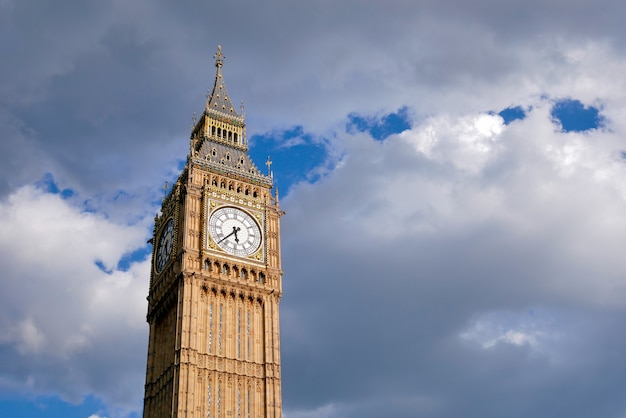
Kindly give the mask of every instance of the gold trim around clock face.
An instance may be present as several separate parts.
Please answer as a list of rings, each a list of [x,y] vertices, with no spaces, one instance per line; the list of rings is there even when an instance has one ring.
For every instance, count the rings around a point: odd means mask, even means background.
[[[235,206],[225,205],[216,207],[209,215],[207,222],[207,230],[209,239],[208,246],[213,249],[223,251],[231,255],[242,257],[258,259],[256,254],[262,249],[263,241],[262,223],[258,222],[258,214],[250,213]]]

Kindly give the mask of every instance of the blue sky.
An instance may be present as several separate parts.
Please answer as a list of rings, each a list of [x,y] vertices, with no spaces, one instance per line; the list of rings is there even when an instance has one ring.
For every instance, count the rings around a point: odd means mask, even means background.
[[[152,227],[167,181],[171,186],[184,166],[193,114],[201,111],[214,76],[213,54],[220,43],[225,55],[224,78],[234,104],[244,101],[251,156],[262,171],[268,156],[281,199],[284,296],[280,306],[284,418],[417,417],[623,417],[626,413],[626,338],[622,330],[626,315],[626,185],[626,108],[624,30],[625,5],[617,1],[527,2],[454,1],[387,2],[241,3],[212,4],[192,0],[174,5],[160,0],[119,3],[64,0],[58,3],[0,1],[0,49],[4,58],[0,78],[0,301],[0,417],[141,417],[147,339],[146,302]]]

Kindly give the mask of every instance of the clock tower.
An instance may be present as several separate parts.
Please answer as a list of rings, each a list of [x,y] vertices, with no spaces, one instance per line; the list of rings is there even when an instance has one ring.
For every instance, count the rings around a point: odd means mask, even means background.
[[[200,119],[194,119],[187,162],[181,174],[163,201],[161,212],[155,219],[148,309],[149,337],[143,418],[172,417],[246,418],[278,418],[282,416],[279,329],[279,303],[282,293],[282,277],[280,243],[280,210],[277,196],[272,196],[273,179],[258,169],[249,156],[244,114],[235,109],[227,92],[222,74],[224,57],[218,45],[215,82]]]

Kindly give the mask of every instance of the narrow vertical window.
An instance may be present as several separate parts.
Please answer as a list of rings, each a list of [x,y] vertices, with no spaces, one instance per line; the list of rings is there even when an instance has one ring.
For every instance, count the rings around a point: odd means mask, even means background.
[[[211,386],[209,382],[207,390],[207,418],[210,418],[211,416]]]
[[[250,341],[251,321],[251,315],[249,310],[247,313],[247,359],[250,360],[251,352],[250,345]]]
[[[237,314],[237,358],[241,358],[241,309],[238,309]]]
[[[214,304],[210,303],[209,308],[209,322],[208,343],[208,353],[212,353],[212,344],[213,340],[212,339],[213,319],[213,305]]]
[[[240,385],[237,390],[237,418],[241,418],[241,390]]]
[[[247,418],[251,418],[251,391],[250,387],[248,387],[247,394]]]
[[[221,410],[221,383],[218,383],[217,392],[217,418],[220,418]]]
[[[218,342],[218,354],[222,355],[222,335],[223,315],[223,306],[224,305],[220,304],[219,315],[219,321]]]

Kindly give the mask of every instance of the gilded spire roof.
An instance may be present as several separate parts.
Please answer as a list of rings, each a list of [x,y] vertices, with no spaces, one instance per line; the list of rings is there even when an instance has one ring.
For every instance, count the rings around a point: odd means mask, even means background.
[[[223,61],[225,57],[222,52],[221,45],[218,45],[218,50],[214,56],[216,60],[215,65],[217,69],[216,73],[215,82],[211,94],[208,96],[205,111],[216,111],[229,116],[240,117],[240,116],[233,105],[227,92],[222,72]]]

